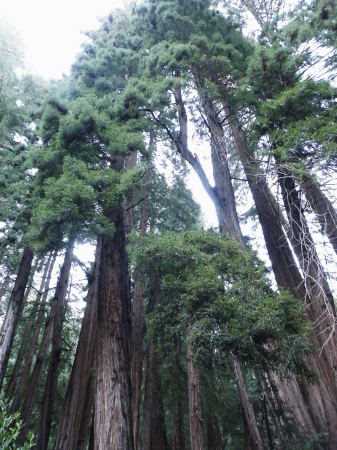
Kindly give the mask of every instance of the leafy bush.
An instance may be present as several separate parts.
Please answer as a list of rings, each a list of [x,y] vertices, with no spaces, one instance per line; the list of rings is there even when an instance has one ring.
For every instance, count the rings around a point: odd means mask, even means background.
[[[0,399],[0,449],[17,450],[27,450],[33,448],[34,444],[34,435],[31,433],[29,433],[27,438],[22,447],[17,442],[22,426],[22,421],[18,412],[12,414],[8,410],[8,404],[6,400]]]

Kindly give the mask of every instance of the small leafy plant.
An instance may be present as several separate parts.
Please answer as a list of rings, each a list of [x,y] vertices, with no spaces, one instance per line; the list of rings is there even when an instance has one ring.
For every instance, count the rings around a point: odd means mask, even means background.
[[[8,450],[25,450],[32,449],[35,444],[34,439],[33,433],[29,433],[26,440],[22,446],[18,444],[18,439],[20,432],[22,428],[22,421],[18,412],[12,413],[8,412],[8,404],[6,400],[0,398],[0,448]]]

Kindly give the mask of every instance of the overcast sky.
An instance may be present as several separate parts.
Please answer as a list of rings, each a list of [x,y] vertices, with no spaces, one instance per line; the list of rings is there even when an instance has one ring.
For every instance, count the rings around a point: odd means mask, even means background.
[[[80,50],[80,46],[84,39],[83,32],[98,27],[98,17],[106,16],[111,10],[123,5],[127,0],[57,0],[1,0],[0,14],[3,19],[15,28],[21,36],[23,41],[27,71],[49,78],[60,78],[63,73],[68,73],[75,56]]]

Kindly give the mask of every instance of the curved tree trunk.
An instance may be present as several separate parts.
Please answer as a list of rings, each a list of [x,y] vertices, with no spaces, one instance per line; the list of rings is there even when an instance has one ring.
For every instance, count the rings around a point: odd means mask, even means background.
[[[51,313],[53,323],[52,344],[50,359],[45,389],[40,414],[40,421],[36,446],[36,450],[47,450],[50,431],[53,413],[55,395],[57,390],[59,366],[61,357],[62,335],[62,330],[64,318],[65,303],[67,292],[73,256],[74,238],[71,236],[67,245],[64,259],[57,285]]]
[[[201,91],[200,97],[211,136],[211,151],[213,167],[213,173],[215,184],[215,190],[221,206],[217,212],[219,223],[219,229],[222,234],[227,234],[239,242],[244,252],[246,248],[240,227],[237,213],[234,194],[227,158],[227,151],[225,138],[221,123],[215,112],[212,101]],[[252,450],[263,448],[262,441],[257,424],[254,410],[249,398],[247,389],[240,365],[234,354],[231,354],[230,357],[239,396],[248,446]]]
[[[75,357],[69,381],[57,432],[55,446],[55,450],[75,450],[80,430],[82,418],[85,407],[88,388],[88,383],[93,384],[89,379],[92,378],[95,346],[96,342],[97,328],[97,312],[98,282],[101,248],[100,238],[97,241],[95,261],[89,284],[85,310]]]
[[[14,287],[10,299],[6,315],[0,333],[0,389],[3,383],[14,338],[22,309],[23,300],[31,269],[33,258],[33,251],[28,247],[26,247],[23,252]]]
[[[332,203],[325,195],[318,184],[311,175],[304,175],[300,183],[301,187],[303,190],[312,210],[315,214],[319,223],[320,223],[322,230],[328,237],[337,255],[337,213]]]
[[[336,311],[333,296],[326,280],[323,268],[319,260],[312,237],[310,232],[296,187],[294,179],[286,168],[279,166],[279,181],[290,228],[290,239],[302,270],[306,293],[306,300],[310,317],[317,322],[316,327],[320,332],[316,334],[320,344],[324,348],[324,352],[330,360],[329,364],[333,367],[337,367],[337,346],[335,330],[336,326]]]
[[[222,127],[219,120],[214,112],[211,100],[201,91],[200,96],[201,102],[206,116],[207,122],[211,136],[211,150],[215,188],[211,187],[207,178],[196,156],[190,156],[192,155],[188,148],[187,131],[187,115],[180,90],[176,89],[175,94],[175,98],[178,108],[180,131],[179,138],[175,142],[177,149],[185,160],[191,164],[199,176],[216,209],[219,223],[219,231],[224,234],[228,234],[239,242],[244,251],[245,245],[239,224],[234,195],[227,160],[226,144]],[[252,415],[254,411],[246,391],[239,395],[240,401],[249,402],[241,406],[244,415],[249,411]],[[244,420],[245,426],[249,426],[254,423],[248,416]],[[248,432],[249,435],[254,435],[259,433],[257,428]],[[244,385],[244,379],[242,383],[236,385],[239,391]],[[258,441],[261,441],[260,436]]]

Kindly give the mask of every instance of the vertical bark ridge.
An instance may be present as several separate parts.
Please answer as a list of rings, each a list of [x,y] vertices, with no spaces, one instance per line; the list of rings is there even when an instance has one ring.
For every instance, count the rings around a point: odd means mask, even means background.
[[[133,439],[131,404],[130,344],[130,306],[126,249],[125,250],[126,240],[122,208],[118,206],[112,206],[106,214],[115,226],[114,235],[102,235],[102,245],[99,278],[98,283],[98,319],[96,373],[95,420],[94,446],[96,450],[106,449],[117,450],[121,449],[134,450]]]

